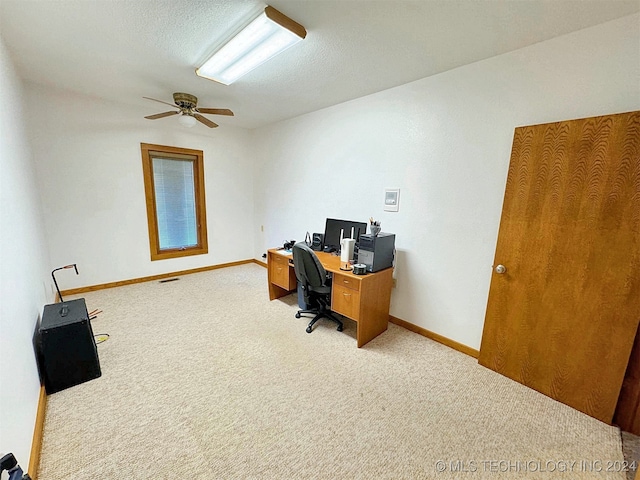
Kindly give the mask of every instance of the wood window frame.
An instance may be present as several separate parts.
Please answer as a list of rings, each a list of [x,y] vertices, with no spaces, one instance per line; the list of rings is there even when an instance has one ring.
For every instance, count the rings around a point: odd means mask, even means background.
[[[141,143],[141,151],[145,192],[151,261],[195,255],[208,254],[208,249],[206,215],[206,206],[204,182],[204,156],[202,151],[178,147]],[[152,157],[159,157],[192,160],[194,168],[194,186],[197,230],[198,234],[198,244],[194,246],[172,249],[160,249],[154,186]]]

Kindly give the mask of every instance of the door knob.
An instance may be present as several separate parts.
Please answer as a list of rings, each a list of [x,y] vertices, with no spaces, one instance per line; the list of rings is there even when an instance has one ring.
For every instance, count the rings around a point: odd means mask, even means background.
[[[495,267],[495,272],[499,274],[504,274],[506,271],[506,267],[503,265],[500,264]]]

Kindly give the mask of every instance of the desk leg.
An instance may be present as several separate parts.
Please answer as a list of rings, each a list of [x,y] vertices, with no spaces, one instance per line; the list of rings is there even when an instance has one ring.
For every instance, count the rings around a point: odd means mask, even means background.
[[[287,295],[291,293],[291,291],[287,290],[276,285],[272,283],[269,283],[269,296],[270,300],[273,300]]]
[[[360,317],[357,326],[357,347],[361,347],[388,329],[389,314],[393,269],[388,269],[362,281],[361,292]]]
[[[364,322],[360,321],[357,325],[357,347],[360,348],[373,339],[388,329],[388,324],[389,316],[387,312],[386,316],[381,315],[374,318],[369,318]]]

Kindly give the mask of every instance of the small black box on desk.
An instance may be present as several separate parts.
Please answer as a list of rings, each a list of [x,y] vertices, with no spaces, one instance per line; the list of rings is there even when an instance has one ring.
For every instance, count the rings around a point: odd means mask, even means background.
[[[38,350],[38,361],[41,374],[43,378],[47,395],[102,376],[95,341],[84,298],[60,303],[45,305],[37,340]]]

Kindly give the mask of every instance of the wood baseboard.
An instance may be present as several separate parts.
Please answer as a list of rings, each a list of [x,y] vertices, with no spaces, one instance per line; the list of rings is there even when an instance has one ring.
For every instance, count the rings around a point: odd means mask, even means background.
[[[267,268],[267,263],[259,260],[257,259],[253,259],[253,262],[257,264],[266,268]]]
[[[121,286],[158,280],[166,278],[213,270],[223,268],[257,262],[254,258],[253,259],[245,260],[191,269],[165,273],[156,275],[125,280],[71,289],[61,291],[61,295],[72,295]]]
[[[479,351],[455,341],[443,336],[401,319],[390,315],[390,322],[426,337],[477,359],[479,356]]]
[[[32,480],[37,480],[38,471],[42,446],[43,434],[47,400],[46,392],[44,386],[41,386],[40,391],[37,411],[31,449],[28,469],[28,473]]]

